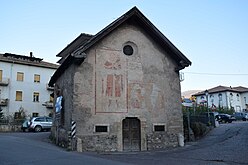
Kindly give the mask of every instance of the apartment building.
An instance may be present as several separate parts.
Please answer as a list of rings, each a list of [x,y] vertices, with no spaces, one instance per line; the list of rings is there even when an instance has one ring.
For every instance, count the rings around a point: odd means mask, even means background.
[[[52,112],[53,105],[51,96],[49,95],[53,92],[52,88],[48,87],[48,83],[50,78],[58,67],[58,65],[44,61],[40,58],[35,58],[31,52],[29,56],[19,55],[7,53],[3,54],[0,54],[0,106],[2,110],[4,117],[13,116],[17,112],[21,110],[24,111],[27,116],[28,117],[48,115]]]
[[[248,88],[246,87],[239,86],[237,87],[232,87],[222,86],[220,85],[204,91],[199,92],[193,95],[194,96],[196,97],[196,103],[198,104],[209,103],[207,104],[209,108],[214,109],[220,107],[225,108],[232,109],[236,112],[244,112],[248,110],[248,104],[247,100],[248,96]]]

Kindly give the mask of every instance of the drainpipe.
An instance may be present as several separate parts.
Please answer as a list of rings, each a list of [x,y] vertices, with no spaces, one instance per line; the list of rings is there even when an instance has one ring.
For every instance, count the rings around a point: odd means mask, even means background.
[[[10,116],[9,111],[10,107],[11,95],[11,83],[13,72],[13,70],[14,60],[11,64],[10,74],[9,83],[8,96],[9,102],[8,100],[8,105],[6,111],[7,116],[7,120],[9,120],[9,114]]]

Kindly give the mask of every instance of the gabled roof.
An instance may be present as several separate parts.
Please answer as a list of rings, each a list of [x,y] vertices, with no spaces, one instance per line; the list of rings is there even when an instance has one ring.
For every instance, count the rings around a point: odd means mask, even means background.
[[[244,92],[248,92],[248,88],[240,86],[236,87],[233,87],[233,89],[240,92],[240,93]]]
[[[53,85],[61,74],[63,73],[66,68],[68,68],[71,63],[75,60],[80,63],[83,62],[83,61],[86,57],[85,51],[92,47],[94,45],[102,39],[121,25],[125,23],[134,24],[140,26],[156,43],[162,47],[177,64],[178,66],[177,71],[178,71],[190,65],[191,65],[191,61],[185,56],[166,38],[148,19],[139,11],[137,7],[133,7],[132,9],[127,12],[110,24],[95,35],[93,36],[69,55],[64,59],[62,64],[55,73],[52,77],[49,83],[49,85]]]
[[[210,94],[223,92],[227,92],[227,91],[231,92],[235,92],[239,93],[248,92],[248,88],[243,87],[241,86],[237,87],[233,87],[229,86],[231,87],[222,86],[218,86],[210,89],[208,89],[208,93]],[[195,94],[194,95],[194,96],[198,96],[205,95],[205,91],[200,91],[202,92],[199,92]]]
[[[71,54],[71,53],[77,49],[91,38],[92,38],[93,35],[84,33],[81,33],[78,37],[65,47],[61,52],[56,55],[58,57],[63,57],[57,62],[61,64],[67,56]]]

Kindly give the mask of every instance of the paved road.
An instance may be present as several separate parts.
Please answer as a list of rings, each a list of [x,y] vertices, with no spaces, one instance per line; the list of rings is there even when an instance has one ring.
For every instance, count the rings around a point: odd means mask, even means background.
[[[111,160],[108,160],[100,158],[84,155],[82,153],[72,152],[68,152],[50,143],[48,139],[49,132],[44,132],[40,133],[0,133],[0,165],[70,165],[68,164],[77,165],[95,165],[99,164],[104,165],[123,165],[126,163],[123,163]]]
[[[204,138],[199,141],[191,143],[187,143],[185,147],[168,150],[147,152],[117,153],[106,153],[102,154],[92,153],[86,153],[68,152],[49,143],[48,139],[49,133],[0,133],[0,165],[20,165],[43,164],[65,165],[70,164],[77,165],[85,164],[89,165],[93,164],[112,165],[124,164],[151,165],[194,165],[223,165],[242,164],[240,165],[248,164],[248,122],[235,122],[230,124],[221,124],[220,127],[214,129]]]

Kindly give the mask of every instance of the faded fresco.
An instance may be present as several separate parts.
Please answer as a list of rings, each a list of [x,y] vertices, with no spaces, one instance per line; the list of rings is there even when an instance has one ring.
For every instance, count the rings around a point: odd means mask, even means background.
[[[142,66],[139,57],[131,57],[127,60],[126,56],[123,55],[121,51],[113,50],[99,49],[96,51],[95,68],[95,95],[96,99],[95,108],[96,106],[95,113],[122,113],[127,112],[130,110],[141,110],[146,108],[150,111],[157,111],[163,109],[163,97],[162,90],[153,82],[148,83],[144,83],[143,78]]]
[[[96,113],[103,112],[109,113],[110,112],[127,112],[127,83],[126,66],[126,62],[124,57],[121,57],[121,51],[101,49],[96,50],[96,58],[95,60],[96,64],[95,77],[96,107]]]

